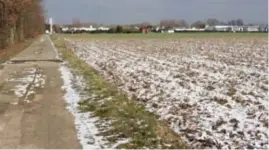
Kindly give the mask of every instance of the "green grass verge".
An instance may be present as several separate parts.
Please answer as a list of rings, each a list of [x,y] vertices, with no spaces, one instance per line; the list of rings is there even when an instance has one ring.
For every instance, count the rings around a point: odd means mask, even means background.
[[[131,100],[125,95],[112,85],[108,83],[92,68],[88,66],[85,62],[81,60],[77,57],[69,50],[65,46],[64,42],[62,38],[58,36],[53,36],[52,39],[56,47],[61,54],[64,60],[68,61],[68,65],[77,74],[82,75],[85,80],[86,85],[83,89],[83,93],[87,93],[94,96],[88,99],[84,100],[79,103],[81,111],[87,112],[91,112],[102,120],[108,120],[112,122],[110,129],[103,132],[101,134],[106,137],[110,137],[107,139],[112,143],[121,138],[131,138],[132,140],[128,143],[119,145],[117,148],[177,148],[175,149],[187,148],[187,145],[182,141],[180,137],[170,130],[167,124],[161,121],[159,121],[155,115],[149,112],[147,112],[143,105],[139,105],[135,100]],[[108,98],[110,100],[104,100]]]
[[[168,33],[163,34],[159,33],[141,34],[67,34],[61,35],[70,38],[85,38],[89,39],[94,38],[92,39],[99,38],[119,39],[146,38],[190,38],[256,38],[261,37],[265,38],[268,37],[268,33],[211,33],[207,32],[209,33],[184,33],[166,34]]]

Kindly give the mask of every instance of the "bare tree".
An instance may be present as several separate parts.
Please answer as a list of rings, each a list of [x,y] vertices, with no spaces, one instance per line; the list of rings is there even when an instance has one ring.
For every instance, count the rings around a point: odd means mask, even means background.
[[[142,22],[140,25],[140,27],[147,27],[152,25],[148,22]]]
[[[44,31],[44,12],[43,8],[41,4],[43,0],[0,0],[2,4],[0,12],[1,17],[0,17],[2,24],[3,22],[5,23],[1,25],[1,30],[6,32],[0,34],[0,38],[2,42],[0,44],[0,48],[2,48],[11,44],[15,43],[15,42],[24,40],[26,38],[34,37]],[[6,9],[3,11],[1,10]]]
[[[82,24],[80,20],[76,18],[75,17],[72,21],[72,27],[81,27],[81,23]]]
[[[243,26],[244,24],[243,20],[241,19],[237,19],[236,21],[236,25],[239,26]]]
[[[188,27],[189,26],[186,20],[180,19],[182,20],[175,20],[174,25],[176,27]]]
[[[205,24],[207,24],[203,21],[200,20],[195,22],[191,25],[191,27],[200,28],[205,28]]]
[[[236,25],[236,21],[234,20],[230,20],[232,21],[228,21],[228,25]]]
[[[161,20],[160,22],[160,26],[163,27],[167,28],[171,28],[175,27],[175,20]]]
[[[243,26],[244,24],[243,20],[241,19],[236,19],[238,20],[234,20],[228,21],[228,25],[232,25]]]
[[[211,18],[207,20],[206,23],[211,26],[220,25],[220,21],[214,18]]]

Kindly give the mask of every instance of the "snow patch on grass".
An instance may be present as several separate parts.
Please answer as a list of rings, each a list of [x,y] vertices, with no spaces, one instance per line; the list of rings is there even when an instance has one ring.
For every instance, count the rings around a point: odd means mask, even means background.
[[[112,146],[112,148],[117,148],[119,145],[128,143],[132,140],[129,138],[127,139],[118,140],[117,143]]]
[[[73,87],[73,81],[74,77],[70,70],[66,66],[62,65],[59,70],[60,70],[64,84],[62,88],[65,92],[64,98],[68,104],[67,109],[74,115],[75,121],[75,126],[77,130],[77,136],[84,150],[85,149],[99,149],[104,147],[102,146],[106,144],[102,136],[96,136],[99,132],[97,126],[96,128],[95,122],[99,119],[96,117],[92,117],[92,114],[89,112],[85,113],[80,112],[78,107],[79,107],[78,103],[81,99],[80,95],[79,94]]]

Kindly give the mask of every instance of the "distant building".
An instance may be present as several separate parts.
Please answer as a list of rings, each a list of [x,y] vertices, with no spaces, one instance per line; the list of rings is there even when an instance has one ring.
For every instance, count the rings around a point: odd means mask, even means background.
[[[237,26],[221,25],[218,25],[214,26],[207,26],[205,27],[205,31],[209,31],[224,32],[258,32],[260,31],[260,27],[258,26]]]
[[[268,26],[264,25],[260,25],[259,28],[259,32],[268,32]]]
[[[245,32],[258,32],[259,30],[259,26],[244,26],[243,29]]]
[[[218,26],[214,26],[213,31],[217,31],[222,32],[231,31],[232,29],[232,27],[231,26],[221,25],[216,25]]]
[[[268,32],[268,26],[264,28],[264,32]]]
[[[177,32],[202,32],[206,30],[203,28],[197,28],[193,27],[191,28],[175,28],[174,31]]]
[[[153,27],[152,32],[160,33],[164,33],[165,31],[165,29],[158,26],[154,28]]]
[[[243,32],[244,30],[242,26],[231,26],[230,29],[230,31],[235,32]]]
[[[205,31],[214,31],[214,26],[212,26],[206,25],[205,27]]]
[[[77,30],[84,31],[82,30],[86,31],[90,31],[88,32],[92,31],[96,31],[97,29],[98,28],[94,28],[92,25],[89,27],[82,27]]]
[[[167,33],[174,33],[176,32],[172,29],[168,30],[167,29]]]
[[[99,27],[98,30],[101,31],[107,31],[111,28],[103,27]]]
[[[209,26],[208,25],[205,27],[205,31],[214,31],[223,32],[232,31],[232,26],[223,25]]]
[[[69,31],[69,28],[68,27],[65,27],[61,28],[62,33],[63,32],[65,32]]]
[[[135,26],[134,28],[135,30],[139,30],[139,27]]]

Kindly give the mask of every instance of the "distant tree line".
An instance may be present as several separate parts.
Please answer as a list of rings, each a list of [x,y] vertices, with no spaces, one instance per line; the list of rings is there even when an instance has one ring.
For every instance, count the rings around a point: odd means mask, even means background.
[[[0,49],[4,48],[10,45],[20,41],[24,41],[26,39],[30,38],[35,37],[44,31],[44,13],[42,5],[42,0],[0,0]]]
[[[107,33],[140,33],[140,31],[133,28],[125,28],[122,26],[119,25],[113,28],[110,28]]]

